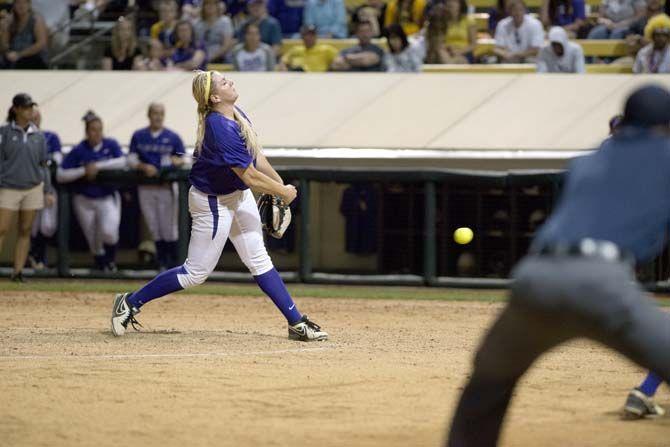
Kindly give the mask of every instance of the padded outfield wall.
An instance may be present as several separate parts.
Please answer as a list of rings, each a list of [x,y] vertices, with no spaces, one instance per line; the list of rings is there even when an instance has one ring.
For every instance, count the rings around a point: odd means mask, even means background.
[[[239,103],[255,122],[264,145],[270,148],[351,148],[443,150],[576,151],[592,148],[605,135],[607,120],[621,108],[622,100],[634,87],[649,81],[670,85],[670,76],[491,74],[318,74],[278,73],[260,74],[226,73],[235,83],[240,95]],[[83,136],[82,116],[87,109],[94,109],[104,120],[106,134],[127,145],[133,130],[146,125],[146,107],[150,101],[161,101],[167,106],[167,125],[182,135],[188,146],[195,140],[195,107],[191,94],[190,73],[171,73],[56,71],[29,72],[5,71],[0,74],[0,105],[9,105],[14,93],[21,91],[29,92],[42,107],[45,127],[57,131],[65,144],[76,144]]]

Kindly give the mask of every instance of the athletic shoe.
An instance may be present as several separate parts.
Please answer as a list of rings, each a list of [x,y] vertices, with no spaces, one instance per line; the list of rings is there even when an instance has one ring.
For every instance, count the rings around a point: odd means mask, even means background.
[[[106,273],[115,273],[119,270],[114,262],[108,262],[104,265],[103,270]]]
[[[11,281],[14,282],[20,283],[24,283],[26,282],[22,274],[22,272],[17,272],[19,273],[13,273],[10,278]]]
[[[30,266],[31,267],[35,270],[44,270],[46,267],[45,263],[31,255],[29,255],[28,258],[28,262]]]
[[[293,325],[288,325],[288,331],[289,339],[301,341],[322,341],[328,339],[328,334],[324,331],[315,323],[309,320],[307,316],[303,315],[300,321]]]
[[[127,328],[128,323],[132,324],[133,329],[138,330],[136,326],[137,325],[141,327],[143,326],[133,317],[141,311],[135,307],[131,307],[127,300],[131,293],[123,293],[121,294],[117,294],[114,301],[111,322],[112,333],[116,336],[120,336],[124,335]]]
[[[624,419],[638,419],[648,417],[655,417],[665,415],[665,410],[654,402],[652,397],[646,395],[638,389],[636,388],[629,393],[623,411],[623,415]]]

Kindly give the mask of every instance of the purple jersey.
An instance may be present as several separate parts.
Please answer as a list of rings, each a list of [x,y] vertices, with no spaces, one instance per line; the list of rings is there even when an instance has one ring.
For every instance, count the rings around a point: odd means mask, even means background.
[[[62,149],[61,143],[59,137],[56,133],[49,131],[43,131],[45,138],[47,146],[47,154],[52,158],[54,153],[61,153]]]
[[[192,59],[197,51],[199,50],[203,51],[206,56],[206,50],[203,44],[197,43],[185,48],[175,48],[175,50],[171,57],[172,62],[175,64],[183,63]],[[207,57],[205,57],[202,63],[198,68],[202,70],[206,68]]]
[[[150,164],[159,169],[172,166],[171,156],[183,156],[185,152],[182,140],[176,133],[168,129],[164,128],[154,137],[149,127],[138,130],[134,133],[131,139],[129,152],[137,154],[140,161],[144,163]]]
[[[103,138],[100,149],[96,151],[89,145],[88,141],[84,140],[74,147],[65,157],[62,164],[62,169],[69,169],[82,167],[89,163],[123,157],[123,154],[119,145],[115,139],[107,138]],[[114,193],[118,189],[110,186],[104,186],[92,183],[85,182],[74,184],[74,193],[85,195],[90,198],[100,198]]]
[[[205,132],[203,142],[190,174],[190,180],[193,186],[204,193],[212,195],[223,195],[248,188],[232,169],[233,167],[246,168],[254,161],[247,148],[245,142],[240,134],[240,128],[236,121],[229,119],[217,112],[210,112],[205,119]]]

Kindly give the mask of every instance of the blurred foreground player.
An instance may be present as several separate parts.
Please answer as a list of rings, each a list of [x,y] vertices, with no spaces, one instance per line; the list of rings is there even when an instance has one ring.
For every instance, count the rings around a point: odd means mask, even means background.
[[[670,155],[670,92],[659,86],[646,86],[636,91],[627,99],[622,127],[593,154],[574,160],[570,165],[560,202],[531,245],[530,253],[515,268],[509,303],[485,336],[474,360],[474,370],[458,403],[447,442],[449,446],[496,446],[504,417],[517,381],[543,353],[566,341],[581,337],[593,339],[619,352],[638,364],[655,372],[664,380],[670,380],[670,316],[659,311],[634,280],[634,262],[651,259],[663,249],[665,232],[670,222]]]

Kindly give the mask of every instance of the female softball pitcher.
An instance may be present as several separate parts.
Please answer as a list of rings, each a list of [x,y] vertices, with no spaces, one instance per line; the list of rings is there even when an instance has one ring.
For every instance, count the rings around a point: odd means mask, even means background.
[[[192,229],[187,258],[184,264],[161,273],[139,291],[117,294],[113,303],[111,325],[113,335],[120,336],[124,334],[129,323],[136,324],[135,316],[147,302],[174,292],[203,283],[216,266],[226,241],[230,239],[239,255],[264,293],[268,295],[287,319],[289,339],[304,341],[326,340],[329,335],[299,312],[271,260],[264,245],[259,213],[251,189],[280,196],[288,203],[294,200],[297,192],[293,185],[284,185],[282,179],[271,166],[261,151],[261,146],[251,124],[242,111],[235,106],[238,95],[232,82],[216,72],[198,71],[193,79],[192,94],[197,103],[198,125],[195,162],[190,175],[189,209],[192,219]]]

